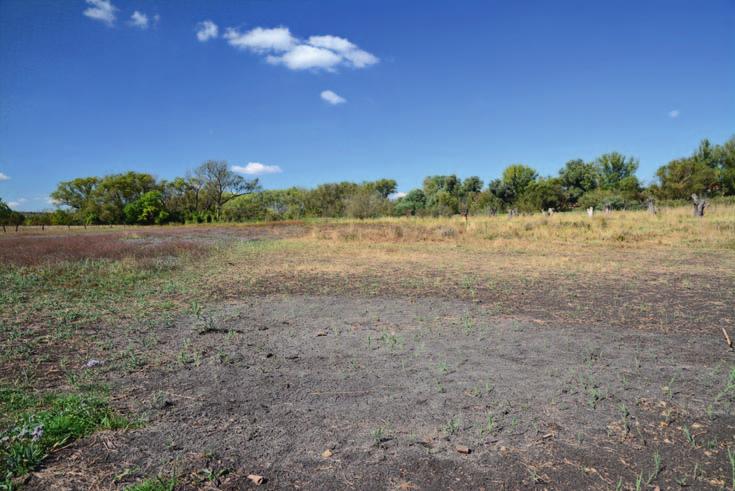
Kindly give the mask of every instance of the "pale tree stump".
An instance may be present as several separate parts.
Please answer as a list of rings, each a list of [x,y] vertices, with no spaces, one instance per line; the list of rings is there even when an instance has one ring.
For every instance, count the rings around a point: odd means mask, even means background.
[[[700,197],[696,194],[692,194],[693,208],[693,216],[698,217],[704,217],[704,211],[707,205],[707,202],[704,197]]]
[[[590,207],[586,210],[588,215],[591,219],[594,215],[594,208],[592,207]]]

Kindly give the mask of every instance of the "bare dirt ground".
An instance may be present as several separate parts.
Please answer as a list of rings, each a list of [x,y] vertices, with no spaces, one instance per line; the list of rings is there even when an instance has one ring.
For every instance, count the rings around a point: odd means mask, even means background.
[[[720,487],[729,480],[730,469],[723,448],[735,433],[732,399],[718,399],[733,361],[718,337],[695,334],[663,335],[626,329],[603,330],[493,315],[477,304],[432,298],[413,301],[390,299],[278,295],[228,302],[198,317],[181,318],[173,327],[163,328],[152,352],[158,355],[150,368],[119,376],[111,369],[108,374],[129,411],[145,414],[146,426],[120,434],[98,434],[58,453],[29,483],[30,488],[45,489],[54,484],[77,490],[155,474],[168,467],[184,473],[181,488],[240,489],[250,484],[245,475],[253,473],[267,477],[266,488],[339,489],[496,489],[541,488],[608,489],[634,486],[637,478],[669,490],[681,484]]]

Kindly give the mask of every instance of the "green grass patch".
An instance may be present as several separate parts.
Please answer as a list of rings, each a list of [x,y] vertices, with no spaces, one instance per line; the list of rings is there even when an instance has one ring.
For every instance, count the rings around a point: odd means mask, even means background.
[[[126,487],[126,491],[174,491],[176,484],[176,479],[172,477],[170,478],[157,477],[153,478],[149,478],[130,486]]]
[[[98,430],[127,428],[131,423],[110,408],[106,397],[95,394],[47,395],[40,397],[12,388],[1,388],[0,393],[0,409],[6,417],[12,421],[0,434],[0,489],[7,490],[14,489],[14,480],[30,472],[46,457],[55,450],[74,440],[88,435]]]

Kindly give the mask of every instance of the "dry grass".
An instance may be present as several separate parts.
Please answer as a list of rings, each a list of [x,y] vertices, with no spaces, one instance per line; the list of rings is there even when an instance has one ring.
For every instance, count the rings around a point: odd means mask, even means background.
[[[128,258],[139,260],[169,256],[178,256],[182,254],[199,254],[204,251],[204,245],[188,240],[175,240],[159,241],[133,240],[114,233],[102,234],[35,236],[23,235],[6,238],[0,242],[0,263],[26,266],[65,261],[75,261],[89,259],[105,259],[118,260]]]
[[[466,226],[461,218],[427,219],[400,218],[359,221],[335,220],[312,223],[305,235],[272,242],[241,245],[224,252],[218,260],[228,265],[226,274],[213,271],[204,277],[214,298],[276,293],[297,293],[379,295],[416,297],[436,295],[494,304],[499,312],[592,323],[603,320],[610,323],[633,325],[661,330],[694,328],[710,321],[732,322],[727,302],[735,293],[735,207],[718,207],[701,220],[691,216],[687,208],[665,210],[655,217],[644,212],[619,212],[593,218],[577,213],[542,216],[471,218]]]
[[[388,284],[412,276],[435,276],[439,273],[448,272],[499,279],[522,276],[528,279],[547,276],[606,275],[633,275],[643,272],[661,274],[719,274],[732,277],[735,246],[735,208],[720,207],[702,220],[690,216],[687,209],[672,209],[655,216],[642,212],[623,212],[591,218],[581,214],[558,214],[552,217],[529,216],[510,219],[503,217],[472,218],[467,225],[461,218],[427,219],[401,218],[360,221],[331,221],[312,224],[308,233],[273,244],[265,250],[261,247],[250,247],[234,252],[233,262],[247,264],[247,273],[254,277],[261,273],[273,276],[297,272],[332,275],[345,274],[368,274],[381,277]]]
[[[677,208],[665,209],[655,216],[643,211],[614,212],[608,215],[598,214],[592,218],[581,212],[555,214],[550,217],[536,215],[516,217],[510,220],[507,216],[484,217],[472,217],[466,222],[461,218],[388,218],[361,221],[351,220],[331,221],[312,228],[312,238],[362,242],[467,242],[479,240],[489,246],[540,247],[578,245],[582,246],[599,245],[634,248],[645,246],[677,246],[735,249],[735,207],[722,205],[708,210],[707,216],[703,219],[694,218],[688,208]]]

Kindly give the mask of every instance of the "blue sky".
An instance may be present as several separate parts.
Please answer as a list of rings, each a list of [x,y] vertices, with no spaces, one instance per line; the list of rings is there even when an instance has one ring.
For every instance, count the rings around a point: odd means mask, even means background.
[[[137,169],[166,179],[182,174],[208,159],[224,159],[244,170],[281,172],[260,175],[265,188],[393,177],[404,192],[419,185],[424,176],[434,174],[478,175],[487,182],[511,163],[522,162],[553,175],[569,158],[591,159],[612,149],[640,158],[639,177],[649,182],[659,164],[690,153],[704,136],[718,143],[735,134],[735,7],[733,0],[681,1],[410,1],[160,0],[0,0],[0,196],[23,211],[48,208],[47,196],[61,180]]]

